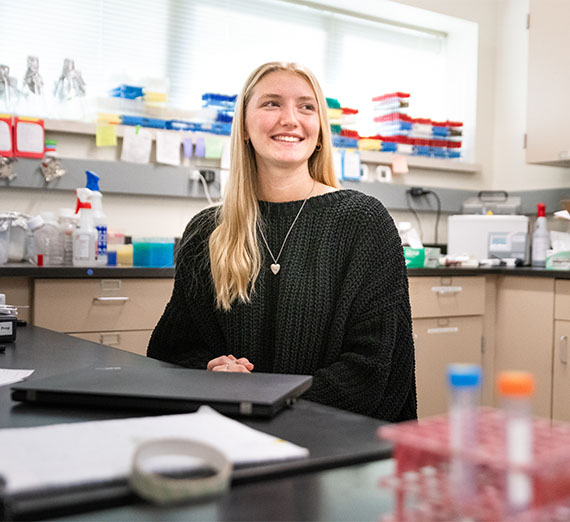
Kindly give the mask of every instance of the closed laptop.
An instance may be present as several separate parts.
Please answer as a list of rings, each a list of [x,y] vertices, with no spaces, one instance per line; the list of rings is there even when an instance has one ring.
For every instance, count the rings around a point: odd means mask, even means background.
[[[151,368],[131,367],[113,367],[109,368],[88,368],[46,378],[30,379],[12,386],[12,399],[29,403],[50,404],[103,408],[145,410],[151,412],[192,412],[202,405],[208,405],[222,413],[235,416],[271,417],[284,407],[290,405],[311,386],[312,377],[301,375],[258,373],[213,372],[193,369],[158,367]]]

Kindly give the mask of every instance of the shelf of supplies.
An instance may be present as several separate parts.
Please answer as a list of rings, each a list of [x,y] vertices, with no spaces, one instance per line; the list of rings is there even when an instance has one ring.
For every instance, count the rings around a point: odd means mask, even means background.
[[[469,163],[458,160],[434,158],[429,158],[418,156],[400,155],[407,160],[408,167],[416,169],[420,169],[444,171],[448,171],[464,173],[476,173],[481,172],[481,165],[477,164]],[[361,151],[361,161],[365,163],[391,165],[396,154],[390,152],[370,151]]]

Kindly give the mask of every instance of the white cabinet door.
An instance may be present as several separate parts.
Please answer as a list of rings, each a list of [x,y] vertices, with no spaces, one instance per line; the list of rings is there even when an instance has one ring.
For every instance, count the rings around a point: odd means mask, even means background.
[[[570,0],[530,0],[528,63],[528,79],[527,138],[526,161],[530,163],[536,163],[560,166],[570,166],[570,69],[568,65],[570,56]]]

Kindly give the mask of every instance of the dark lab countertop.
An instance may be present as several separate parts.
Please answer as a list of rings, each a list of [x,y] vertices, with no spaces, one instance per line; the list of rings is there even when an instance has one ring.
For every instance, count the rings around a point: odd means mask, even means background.
[[[92,267],[94,268],[69,266],[49,267],[39,267],[24,263],[0,265],[0,277],[58,278],[174,278],[174,268],[130,267]],[[409,276],[430,276],[441,277],[487,275],[500,275],[570,279],[570,271],[558,270],[549,270],[530,266],[528,267],[492,267],[470,268],[447,267],[431,268],[416,268],[408,269]]]

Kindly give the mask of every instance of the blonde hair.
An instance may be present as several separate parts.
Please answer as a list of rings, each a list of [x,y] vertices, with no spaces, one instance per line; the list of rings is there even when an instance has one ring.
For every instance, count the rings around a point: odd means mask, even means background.
[[[223,202],[217,213],[217,226],[210,236],[209,247],[211,273],[216,295],[216,307],[228,311],[236,300],[247,303],[255,289],[255,283],[260,271],[261,255],[258,245],[258,222],[259,216],[257,192],[257,169],[254,149],[250,142],[246,140],[245,120],[247,107],[255,87],[262,78],[271,73],[281,71],[290,71],[304,78],[312,86],[317,99],[320,124],[320,134],[318,142],[321,146],[320,150],[315,149],[308,161],[309,173],[313,179],[333,187],[340,187],[333,168],[332,147],[326,100],[316,78],[308,69],[293,63],[270,62],[260,66],[250,74],[237,100],[231,135],[231,159],[229,179],[226,186]]]

